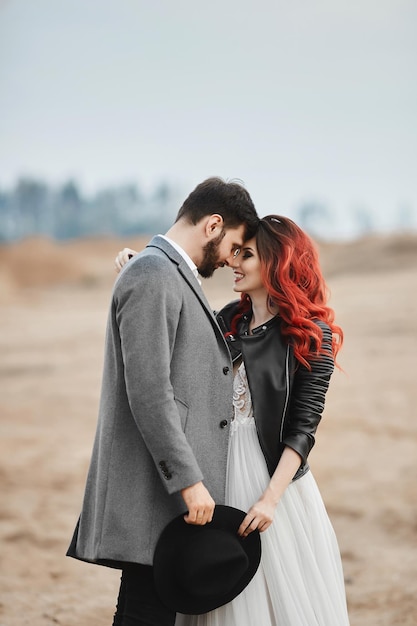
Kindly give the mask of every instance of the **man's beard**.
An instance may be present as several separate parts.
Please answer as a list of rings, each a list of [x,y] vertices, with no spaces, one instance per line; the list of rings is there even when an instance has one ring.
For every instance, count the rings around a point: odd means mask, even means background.
[[[198,271],[200,275],[204,278],[210,278],[219,265],[221,265],[219,258],[218,251],[220,244],[224,237],[227,232],[223,229],[219,236],[215,239],[209,242],[204,246],[203,251],[203,259],[198,267]]]

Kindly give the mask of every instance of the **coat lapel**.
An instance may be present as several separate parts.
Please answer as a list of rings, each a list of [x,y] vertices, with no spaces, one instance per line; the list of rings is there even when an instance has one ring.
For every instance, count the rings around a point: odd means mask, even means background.
[[[220,337],[225,346],[227,347],[226,342],[213,313],[213,311],[208,302],[201,286],[183,257],[163,238],[159,236],[155,236],[146,247],[148,248],[153,247],[158,248],[168,256],[172,262],[176,264],[181,275],[196,295],[209,318],[218,337]]]

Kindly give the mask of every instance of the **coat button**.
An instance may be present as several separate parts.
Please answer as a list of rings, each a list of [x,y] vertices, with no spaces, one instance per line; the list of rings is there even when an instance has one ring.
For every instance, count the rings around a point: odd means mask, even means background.
[[[223,366],[223,372],[226,376],[230,370],[229,367],[225,366],[224,368]]]
[[[228,424],[228,421],[226,420],[222,420],[220,423],[220,428],[224,429]]]

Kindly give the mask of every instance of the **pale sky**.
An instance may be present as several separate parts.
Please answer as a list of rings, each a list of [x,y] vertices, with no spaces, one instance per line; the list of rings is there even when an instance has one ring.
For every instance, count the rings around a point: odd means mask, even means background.
[[[413,210],[417,227],[417,0],[214,0],[204,3],[192,0],[0,0],[0,187],[9,189],[22,174],[39,177],[54,185],[75,177],[85,194],[92,193],[100,186],[137,182],[146,192],[163,179],[183,190],[183,198],[199,182],[210,175],[243,179],[261,215],[272,213],[292,214],[306,200],[322,202],[335,213],[335,231],[349,232],[354,212],[364,207],[379,215],[381,228],[388,228],[405,206]]]

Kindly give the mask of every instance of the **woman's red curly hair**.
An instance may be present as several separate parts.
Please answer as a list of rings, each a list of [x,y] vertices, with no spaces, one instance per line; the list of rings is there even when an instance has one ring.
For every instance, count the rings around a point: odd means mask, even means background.
[[[320,328],[313,320],[321,320],[329,326],[332,332],[332,353],[335,360],[343,342],[343,331],[334,321],[334,311],[327,305],[328,291],[320,266],[317,250],[311,238],[289,218],[276,215],[268,215],[260,220],[255,239],[261,266],[261,276],[270,300],[278,307],[279,314],[283,321],[283,334],[287,336],[293,346],[295,358],[310,369],[308,361],[319,356],[323,351],[323,334]],[[243,292],[238,314],[233,320],[231,332],[236,334],[239,320],[251,307],[250,297]]]

